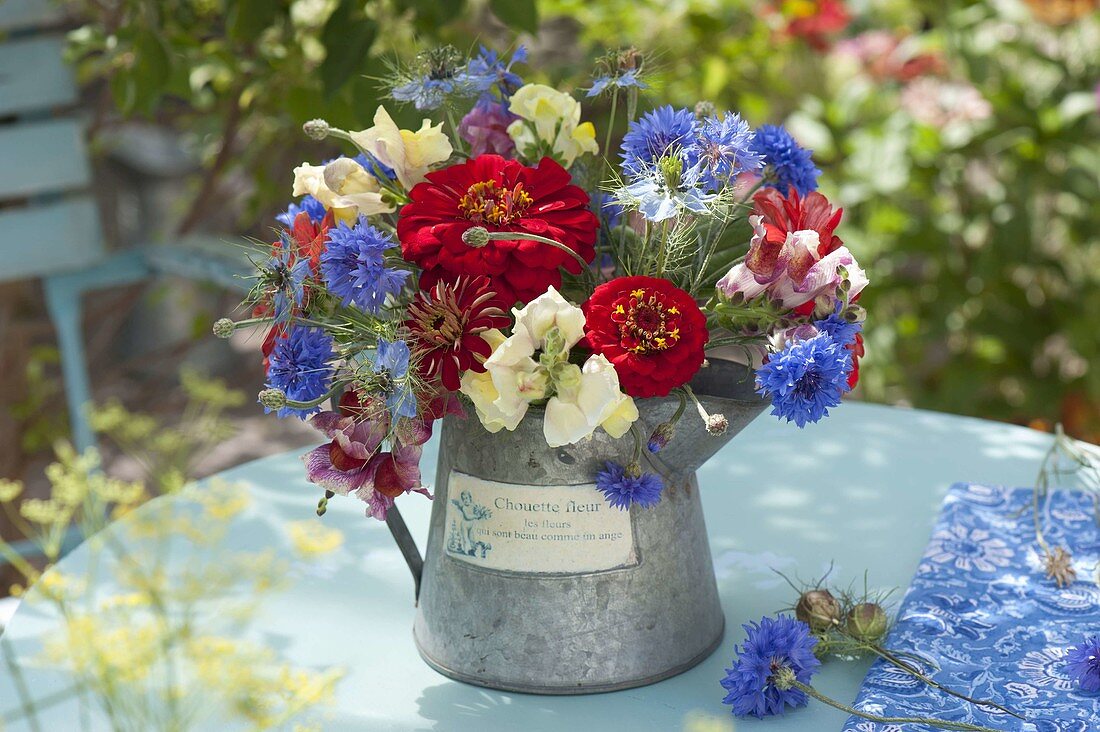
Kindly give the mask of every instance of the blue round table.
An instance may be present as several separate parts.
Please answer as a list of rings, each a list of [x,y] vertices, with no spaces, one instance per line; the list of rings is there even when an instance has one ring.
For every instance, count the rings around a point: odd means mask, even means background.
[[[365,519],[359,501],[334,497],[322,522],[344,534],[340,548],[310,559],[295,534],[311,521],[319,490],[306,482],[298,451],[250,462],[217,476],[250,500],[232,513],[227,529],[202,548],[207,557],[269,550],[280,563],[281,583],[244,600],[251,611],[235,633],[273,649],[277,658],[310,669],[342,668],[332,701],[309,714],[325,730],[674,730],[703,727],[699,719],[728,717],[719,681],[743,635],[740,624],[793,605],[794,592],[773,570],[808,580],[822,575],[832,563],[832,580],[862,589],[865,569],[872,589],[906,588],[925,544],[945,490],[956,481],[1030,486],[1051,436],[1015,426],[920,411],[852,403],[841,406],[830,419],[802,430],[762,415],[699,472],[706,518],[727,624],[726,638],[720,649],[701,665],[679,676],[651,686],[602,695],[550,697],[503,693],[458,683],[436,673],[420,660],[412,641],[413,589],[407,567],[383,523]],[[42,645],[59,636],[61,621],[50,603],[36,602],[33,589],[4,633],[4,642],[35,698],[46,698],[72,683],[66,673],[41,657]],[[810,706],[770,720],[737,720],[737,731],[839,730],[846,716],[813,701]],[[851,703],[870,662],[829,660],[814,681],[819,690]],[[70,698],[47,706],[39,717],[43,730],[77,730],[77,702]],[[414,537],[424,546],[431,503],[413,494],[399,504]],[[11,729],[27,729],[25,719],[16,719],[21,702],[10,673],[0,677],[0,707]],[[209,479],[178,496],[159,498],[136,512],[139,516],[170,504],[183,507],[209,488]],[[60,571],[73,576],[87,570],[91,541],[62,561]],[[196,622],[224,620],[223,597],[203,598]],[[166,569],[194,560],[183,537],[163,561]],[[127,517],[107,529],[119,541],[135,541],[126,532]],[[428,445],[423,465],[425,475],[434,475],[435,439]],[[92,580],[109,593],[113,574],[99,570]],[[93,729],[105,727],[105,719],[94,706],[86,712]],[[235,725],[207,720],[199,729],[227,729]]]

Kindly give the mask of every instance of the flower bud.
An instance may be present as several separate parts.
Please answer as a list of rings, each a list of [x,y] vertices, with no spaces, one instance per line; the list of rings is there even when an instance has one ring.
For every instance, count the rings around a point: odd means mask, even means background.
[[[285,408],[287,400],[286,393],[279,389],[270,388],[262,390],[258,396],[259,403],[269,409],[275,410]]]
[[[480,248],[486,246],[489,240],[489,233],[484,227],[472,227],[464,232],[461,237],[464,243],[473,248]]]
[[[220,318],[213,325],[212,330],[215,336],[219,338],[226,339],[230,337],[235,330],[235,324],[230,318]]]
[[[328,122],[322,119],[313,119],[304,123],[302,128],[305,135],[310,138],[318,141],[323,140],[329,135],[331,128]]]
[[[316,514],[319,516],[323,516],[327,511],[328,498],[327,496],[320,499],[317,505]]]
[[[674,435],[675,431],[675,425],[671,422],[665,422],[658,425],[650,436],[647,443],[647,449],[652,453],[658,453],[670,442]]]
[[[846,631],[848,635],[862,642],[876,644],[883,640],[887,632],[889,623],[886,612],[878,603],[860,603],[853,607],[848,613],[846,621]]]
[[[828,589],[813,589],[805,592],[801,595],[795,608],[795,614],[798,619],[808,624],[813,631],[818,632],[826,631],[838,626],[841,620],[842,609],[840,604]]]
[[[727,430],[729,426],[728,418],[721,414],[711,414],[706,419],[706,429],[709,434],[713,436],[719,436],[724,434]]]
[[[565,339],[558,327],[554,326],[548,330],[544,338],[544,344],[543,353],[552,357],[560,356],[566,353],[567,349]]]
[[[706,100],[698,101],[694,108],[694,113],[697,118],[702,119],[714,116],[717,112],[716,106],[713,102]]]

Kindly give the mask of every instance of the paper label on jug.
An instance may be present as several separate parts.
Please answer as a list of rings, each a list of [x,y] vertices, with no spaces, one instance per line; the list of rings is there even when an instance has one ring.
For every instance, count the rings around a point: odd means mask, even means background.
[[[534,573],[580,573],[612,569],[637,564],[630,512],[610,506],[594,484],[559,486],[529,486],[489,481],[453,470],[449,476],[445,532],[446,553],[458,560],[489,569]]]

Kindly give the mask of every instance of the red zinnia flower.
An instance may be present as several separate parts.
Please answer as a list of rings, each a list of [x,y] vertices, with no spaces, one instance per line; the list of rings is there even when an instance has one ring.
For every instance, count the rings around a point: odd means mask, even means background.
[[[454,282],[461,275],[488,275],[492,289],[504,303],[527,302],[562,283],[559,267],[578,275],[582,268],[578,261],[565,252],[544,243],[527,240],[493,240],[480,247],[469,246],[462,236],[471,227],[483,227],[490,232],[522,232],[550,238],[577,252],[587,263],[594,259],[598,222],[589,208],[589,196],[580,188],[571,184],[570,174],[551,158],[544,158],[535,168],[495,155],[487,154],[430,174],[410,192],[411,202],[401,210],[398,231],[404,259],[422,266],[421,289],[426,289],[439,281]]]
[[[455,391],[459,389],[461,372],[471,369],[477,372],[484,372],[483,361],[491,355],[492,349],[480,334],[487,330],[506,326],[510,319],[497,304],[494,293],[489,289],[489,277],[459,277],[455,283],[438,282],[429,290],[420,291],[408,309],[409,318],[405,324],[410,330],[410,345],[413,350],[419,372],[427,379],[439,379],[447,390]]]
[[[595,353],[602,354],[614,365],[624,392],[635,397],[665,396],[674,388],[687,383],[699,369],[704,359],[704,348],[709,338],[705,317],[691,296],[665,279],[643,276],[619,277],[598,286],[582,308],[586,318],[585,330],[588,346]]]

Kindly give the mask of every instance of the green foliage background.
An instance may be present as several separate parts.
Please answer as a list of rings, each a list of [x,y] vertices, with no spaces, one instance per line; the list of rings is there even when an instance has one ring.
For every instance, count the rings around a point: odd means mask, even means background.
[[[863,300],[870,313],[861,394],[867,399],[1024,422],[1064,420],[1071,432],[1096,440],[1100,432],[1100,143],[1097,86],[1100,81],[1100,19],[1095,11],[1061,26],[1040,23],[1021,0],[988,0],[946,3],[917,0],[848,0],[851,22],[823,50],[784,31],[788,21],[816,4],[810,0],[378,0],[192,0],[169,4],[124,0],[80,4],[90,23],[73,34],[72,55],[87,82],[104,84],[114,105],[102,122],[136,113],[183,130],[203,156],[206,175],[196,182],[196,199],[179,228],[199,226],[212,202],[238,204],[242,231],[261,233],[288,195],[291,166],[333,153],[306,143],[297,129],[305,120],[321,116],[346,129],[367,126],[380,96],[376,81],[388,57],[407,56],[418,45],[447,41],[463,49],[482,41],[503,51],[521,41],[533,49],[527,78],[586,87],[593,60],[608,49],[632,44],[647,53],[648,101],[690,105],[703,98],[740,113],[753,124],[784,122],[810,148],[824,172],[820,189],[846,212],[840,233],[873,277]],[[984,119],[932,125],[902,99],[909,81],[875,76],[833,44],[869,31],[885,31],[903,39],[910,52],[940,58],[939,82],[972,85],[990,105]],[[603,137],[600,103],[586,103],[586,113]],[[243,176],[250,183],[238,192],[225,182]]]

